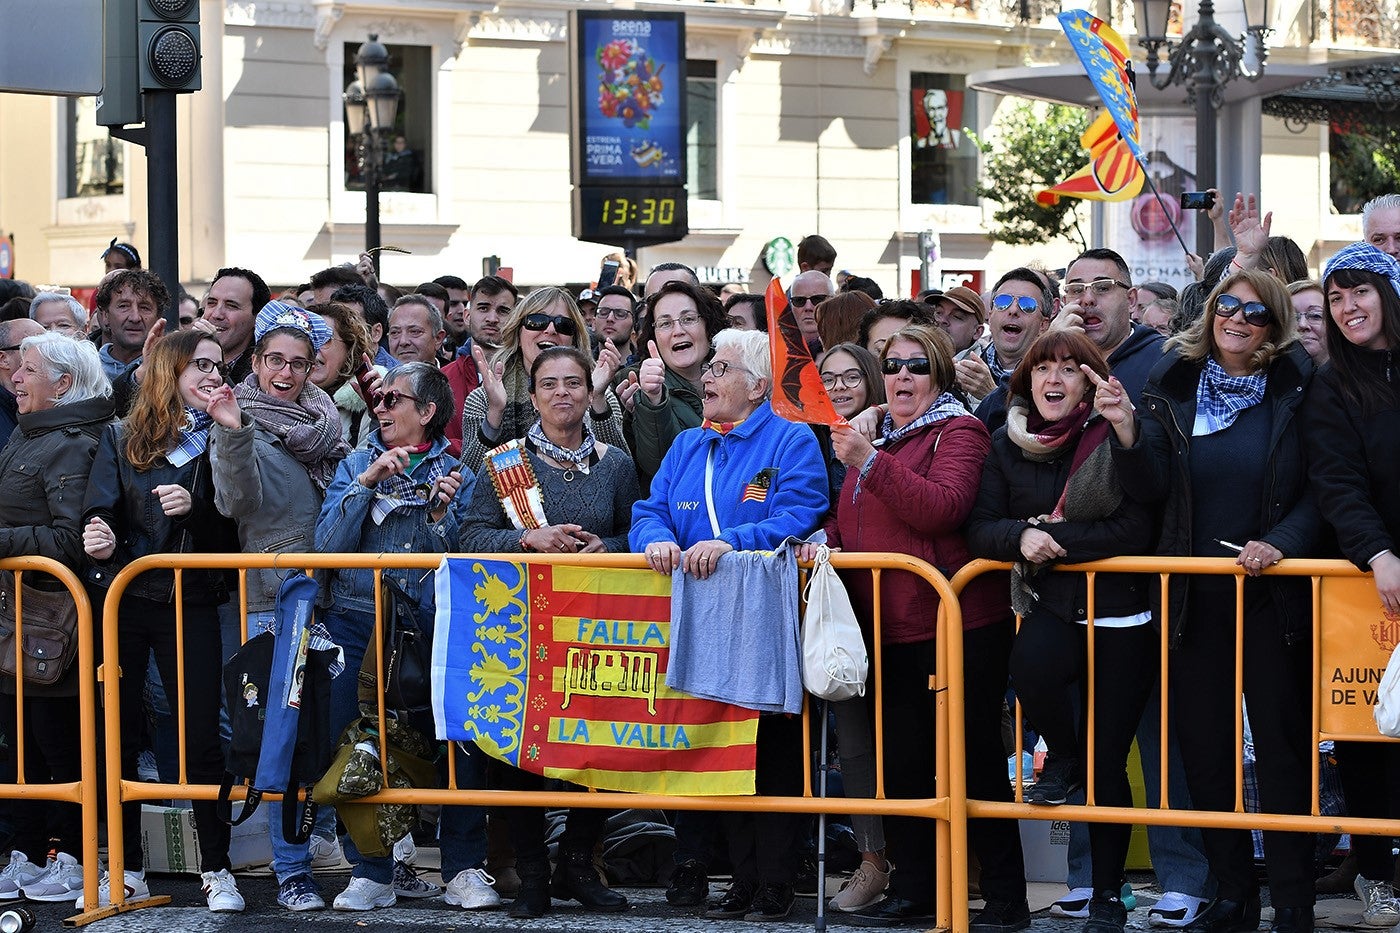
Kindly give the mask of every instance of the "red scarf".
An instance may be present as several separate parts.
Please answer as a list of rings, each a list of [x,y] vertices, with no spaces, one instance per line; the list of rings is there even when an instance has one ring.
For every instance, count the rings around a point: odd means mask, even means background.
[[[1089,418],[1092,413],[1092,404],[1086,399],[1065,416],[1052,422],[1042,418],[1033,406],[1028,413],[1027,429],[1040,443],[1052,448],[1064,447],[1072,443],[1075,447],[1071,460],[1069,474],[1071,478],[1095,449],[1106,440],[1110,427],[1106,420],[1100,418],[1089,425]],[[1061,520],[1069,485],[1068,477],[1065,485],[1050,516],[1051,520]]]

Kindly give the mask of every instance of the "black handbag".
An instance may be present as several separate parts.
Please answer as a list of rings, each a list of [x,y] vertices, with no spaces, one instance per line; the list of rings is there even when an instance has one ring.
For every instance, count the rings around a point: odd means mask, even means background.
[[[432,640],[420,624],[419,605],[393,580],[383,576],[381,604],[383,615],[385,682],[383,692],[385,709],[418,713],[431,707]],[[372,706],[376,703],[376,660],[373,645],[367,648],[359,676],[360,702]]]

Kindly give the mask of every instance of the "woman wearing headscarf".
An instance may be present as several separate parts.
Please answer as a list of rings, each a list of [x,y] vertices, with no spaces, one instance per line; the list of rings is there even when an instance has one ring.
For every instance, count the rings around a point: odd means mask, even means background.
[[[349,447],[342,438],[341,419],[332,398],[308,379],[318,352],[331,335],[320,316],[274,301],[265,305],[255,318],[250,376],[235,386],[221,386],[210,392],[207,410],[213,421],[209,444],[216,507],[221,514],[237,521],[239,544],[243,553],[300,553],[314,550],[316,524],[325,490]],[[281,836],[280,801],[269,801],[269,822],[274,869],[279,885],[278,903],[292,911],[322,909],[325,905],[311,874],[311,846],[333,830],[322,822],[310,844],[292,845]],[[284,570],[252,569],[246,573],[246,621],[249,634],[274,627],[276,599]]]
[[[474,346],[472,352],[483,382],[467,396],[463,406],[462,461],[464,469],[473,473],[482,467],[486,452],[507,441],[521,439],[539,417],[528,392],[528,373],[540,351],[553,346],[570,345],[591,354],[589,331],[573,297],[563,289],[548,286],[531,292],[517,303],[504,327],[501,347],[488,361],[481,347]],[[600,349],[593,373],[593,388],[587,419],[592,433],[599,441],[626,450],[621,406],[608,384],[621,362],[616,347],[609,343]]]
[[[223,353],[217,341],[201,331],[188,330],[161,337],[143,361],[143,376],[128,416],[104,431],[89,481],[84,509],[83,545],[91,563],[88,579],[101,594],[124,565],[148,554],[228,552],[236,546],[233,525],[216,512],[208,448],[212,420],[206,410],[211,393],[224,385]],[[118,614],[118,664],[127,674],[121,678],[121,753],[123,777],[135,780],[142,742],[147,660],[153,653],[163,684],[177,684],[177,664],[184,664],[183,690],[168,696],[184,706],[186,773],[192,784],[218,784],[223,777],[224,763],[218,728],[221,699],[221,637],[217,609],[228,597],[223,572],[190,570],[182,576],[182,658],[178,657],[174,571],[157,569],[133,578],[124,593]],[[193,802],[205,894],[212,912],[238,912],[245,907],[229,862],[230,826],[217,817],[213,800]],[[122,807],[127,901],[150,897],[143,866],[140,802]],[[99,887],[99,904],[110,903],[110,888]]]
[[[0,557],[37,556],[49,557],[78,571],[82,560],[82,504],[99,437],[113,417],[111,389],[95,347],[54,332],[27,337],[20,342],[20,364],[12,374],[19,422],[0,456]],[[11,860],[0,880],[0,890],[8,901],[23,896],[34,901],[73,902],[82,892],[82,867],[73,853],[81,852],[80,808],[76,804],[23,800],[10,809],[17,825]],[[23,706],[24,780],[29,783],[64,783],[82,780],[79,739],[78,671],[75,664],[54,685],[25,684]],[[13,742],[19,730],[13,677],[0,677],[0,731]],[[26,574],[25,583],[44,589],[62,588],[44,574]],[[14,755],[6,755],[2,774],[6,784],[17,778]]]
[[[1113,464],[1109,424],[1093,411],[1095,381],[1108,378],[1109,368],[1097,346],[1082,333],[1056,329],[1037,339],[1012,375],[1006,424],[995,433],[967,533],[970,547],[977,556],[1017,563],[1011,578],[1011,604],[1023,620],[1014,638],[1010,662],[1011,678],[1022,706],[1050,747],[1042,777],[1025,795],[1029,803],[1059,805],[1082,783],[1087,753],[1088,717],[1087,696],[1088,584],[1084,575],[1047,572],[1056,561],[1075,563],[1147,551],[1153,540],[1153,516],[1147,507],[1124,495]],[[1158,649],[1142,577],[1101,573],[1093,585],[1095,805],[1125,807],[1133,805],[1125,763],[1154,681]],[[1131,826],[1093,822],[1089,828],[1094,886],[1085,929],[1094,933],[1121,933],[1126,923],[1126,909],[1120,897]]]
[[[1331,524],[1344,555],[1360,568],[1372,571],[1381,609],[1389,618],[1400,612],[1400,446],[1400,375],[1395,366],[1395,351],[1400,348],[1400,263],[1372,245],[1356,242],[1337,253],[1325,266],[1323,283],[1328,311],[1325,323],[1329,365],[1321,370],[1304,407],[1313,491],[1324,518]],[[1341,742],[1336,749],[1348,814],[1360,817],[1392,817],[1398,810],[1394,788],[1400,777],[1400,747],[1393,743]],[[1363,903],[1363,925],[1392,928],[1400,919],[1392,883],[1396,866],[1390,837],[1352,834],[1352,851],[1358,861],[1355,888]]]
[[[1284,558],[1308,556],[1316,545],[1320,520],[1308,487],[1300,409],[1313,375],[1313,363],[1296,339],[1296,321],[1285,285],[1270,273],[1251,269],[1228,274],[1209,296],[1201,319],[1169,342],[1164,357],[1153,367],[1137,416],[1116,378],[1099,382],[1094,406],[1113,425],[1115,466],[1127,494],[1164,510],[1157,553],[1184,556],[1233,557],[1247,575],[1244,587],[1244,690],[1255,747],[1261,807],[1271,813],[1310,813],[1311,717],[1308,697],[1312,666],[1308,585],[1304,578],[1259,577],[1261,571]],[[1233,775],[1240,755],[1229,710],[1234,703],[1236,580],[1230,576],[1172,576],[1165,613],[1171,636],[1172,699],[1176,721],[1191,724],[1178,734],[1192,802],[1201,810],[1232,810],[1235,798]],[[1192,923],[1192,929],[1215,931],[1257,926],[1260,904],[1250,836],[1247,830],[1203,829],[1202,834],[1210,869],[1218,884],[1217,896]],[[1312,930],[1314,896],[1311,834],[1264,833],[1264,849],[1276,931]]]

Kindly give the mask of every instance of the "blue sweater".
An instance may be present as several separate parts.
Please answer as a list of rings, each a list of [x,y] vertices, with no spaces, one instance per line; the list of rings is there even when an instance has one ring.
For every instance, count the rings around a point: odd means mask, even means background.
[[[737,550],[766,550],[776,548],[787,536],[805,537],[818,527],[828,507],[827,471],[816,438],[808,426],[780,419],[766,401],[726,436],[702,427],[681,431],[665,456],[652,482],[649,498],[635,503],[629,542],[637,553],[654,541],[676,542],[683,550],[700,541],[714,539],[706,503],[705,479],[707,458],[713,449],[713,499],[722,539]],[[758,502],[758,489],[744,502],[745,491],[766,482],[768,487]]]

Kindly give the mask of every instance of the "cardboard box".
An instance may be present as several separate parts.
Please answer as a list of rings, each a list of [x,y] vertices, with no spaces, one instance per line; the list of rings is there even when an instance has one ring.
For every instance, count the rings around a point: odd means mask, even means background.
[[[197,874],[201,873],[199,842],[192,809],[184,807],[166,807],[143,804],[141,819],[141,834],[146,870],[153,873]],[[269,864],[272,856],[265,808],[260,808],[246,822],[231,828],[229,856],[234,870]],[[235,816],[241,809],[241,802],[234,805]]]

